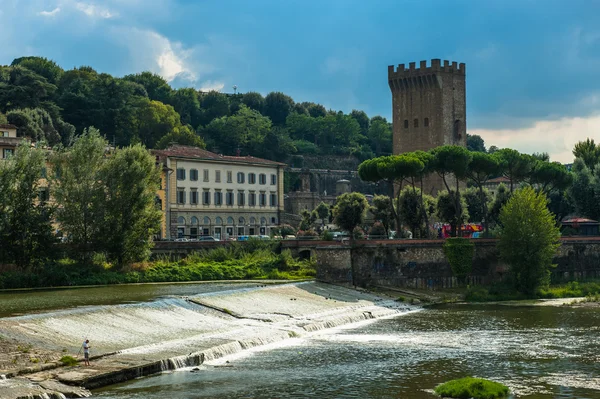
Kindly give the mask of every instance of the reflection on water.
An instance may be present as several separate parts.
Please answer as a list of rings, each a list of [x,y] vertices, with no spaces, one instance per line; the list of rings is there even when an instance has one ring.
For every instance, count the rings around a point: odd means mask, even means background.
[[[307,398],[432,398],[431,389],[449,379],[470,375],[498,380],[506,384],[520,397],[532,399],[563,398],[591,399],[600,398],[600,343],[597,336],[600,331],[600,312],[594,309],[539,307],[516,308],[484,306],[450,306],[379,321],[353,329],[340,329],[290,341],[290,345],[229,359],[230,364],[207,364],[198,372],[183,370],[142,379],[96,392],[98,397],[123,399],[144,398]]]
[[[193,283],[191,284],[151,284],[129,285],[117,285],[98,287],[86,287],[71,289],[29,290],[0,292],[0,317],[7,317],[37,312],[94,305],[114,305],[119,304],[150,301],[163,296],[187,296],[210,292],[228,290],[233,288],[256,287],[256,283],[217,284],[209,283]]]

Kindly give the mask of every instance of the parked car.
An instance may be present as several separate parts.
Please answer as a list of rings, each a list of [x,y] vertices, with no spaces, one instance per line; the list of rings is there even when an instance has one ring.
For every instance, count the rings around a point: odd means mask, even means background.
[[[221,241],[221,240],[212,236],[200,236],[198,239],[198,241]]]
[[[249,236],[238,236],[237,239],[237,241],[247,241],[249,240]]]
[[[181,238],[177,238],[173,241],[178,242],[187,242],[191,241],[189,239],[184,237],[179,237]]]

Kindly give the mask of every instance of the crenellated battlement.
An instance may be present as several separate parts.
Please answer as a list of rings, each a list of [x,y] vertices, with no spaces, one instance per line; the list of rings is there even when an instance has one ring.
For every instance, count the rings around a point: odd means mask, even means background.
[[[432,59],[429,67],[427,65],[427,61],[420,61],[418,68],[415,62],[408,63],[408,69],[405,64],[400,64],[396,67],[393,65],[388,66],[388,79],[393,79],[429,75],[437,73],[448,73],[462,75],[466,75],[466,64],[462,63],[452,62],[448,60],[441,61],[441,59]]]

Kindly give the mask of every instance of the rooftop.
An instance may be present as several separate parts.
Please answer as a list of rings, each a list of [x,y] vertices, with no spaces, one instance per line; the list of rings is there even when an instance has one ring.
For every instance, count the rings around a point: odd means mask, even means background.
[[[17,129],[17,126],[10,124],[0,124],[0,128],[9,129]]]
[[[508,177],[500,176],[502,177],[499,177],[487,180],[485,184],[491,184],[510,183],[510,179],[506,178]]]
[[[586,223],[591,223],[596,224],[599,222],[598,221],[586,218],[579,218],[575,217],[577,218],[570,218],[562,221],[562,223],[575,223],[579,224]]]
[[[193,159],[202,160],[221,161],[237,163],[252,164],[258,164],[276,166],[286,166],[286,164],[278,162],[251,156],[230,156],[214,153],[197,147],[180,145],[174,145],[164,150],[152,150],[153,154],[163,157],[173,157]]]

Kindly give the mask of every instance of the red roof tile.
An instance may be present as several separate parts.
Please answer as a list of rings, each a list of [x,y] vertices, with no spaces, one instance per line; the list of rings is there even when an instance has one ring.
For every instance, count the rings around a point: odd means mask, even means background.
[[[571,219],[563,220],[562,223],[598,223],[598,221],[590,219],[584,218],[569,218]]]
[[[497,178],[489,179],[485,184],[493,183],[491,184],[498,183],[510,183],[510,179],[509,179],[506,177],[502,176]]]
[[[173,157],[190,158],[202,160],[209,160],[224,161],[238,163],[260,164],[278,166],[284,166],[287,164],[251,156],[228,156],[214,153],[197,147],[179,145],[175,145],[163,150],[152,150],[151,152],[162,157]]]

